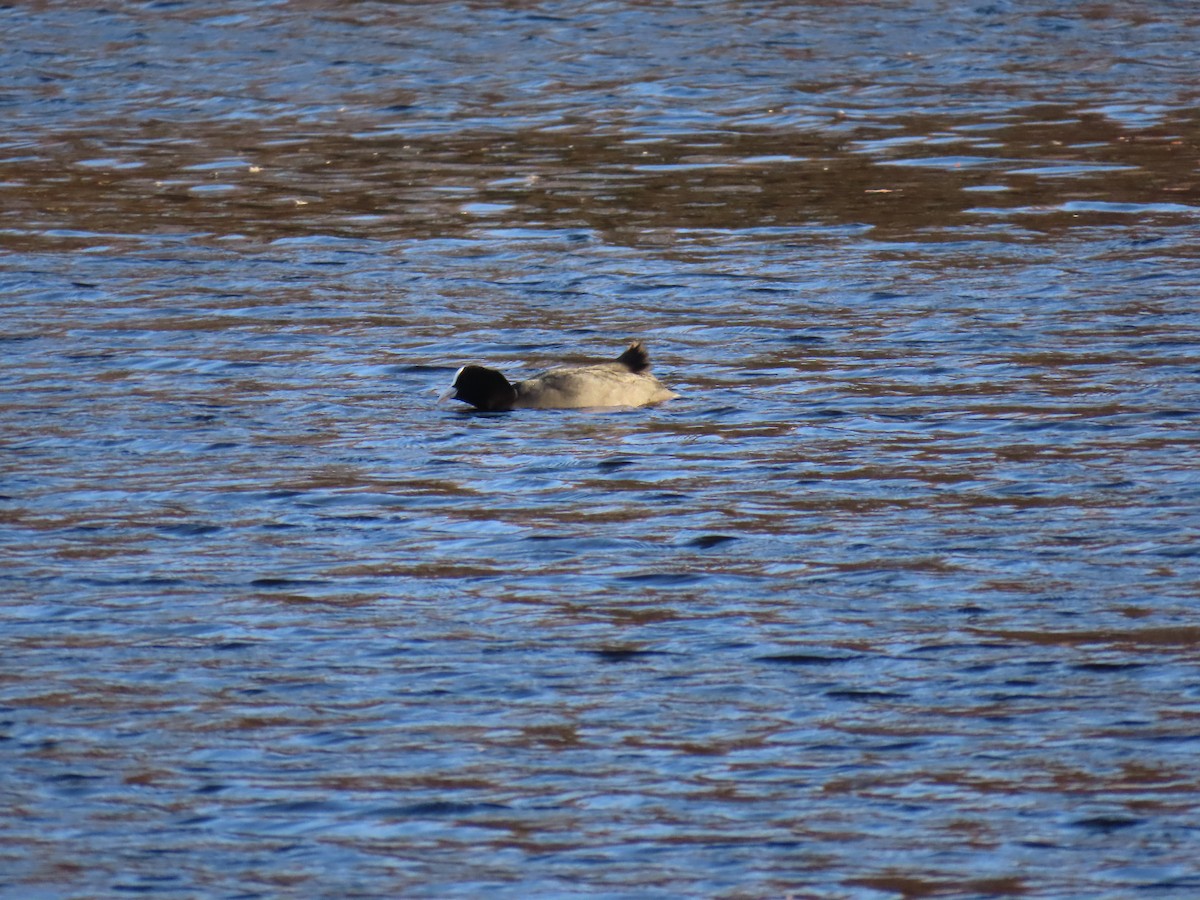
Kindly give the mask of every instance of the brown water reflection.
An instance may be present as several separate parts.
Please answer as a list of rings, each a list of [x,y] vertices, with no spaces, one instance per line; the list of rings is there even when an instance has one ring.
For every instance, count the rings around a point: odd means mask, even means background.
[[[981,121],[979,116],[897,116],[881,128],[869,121],[833,120],[824,129],[722,131],[651,139],[579,128],[409,137],[348,136],[340,128],[277,120],[268,127],[209,123],[182,141],[161,126],[97,140],[94,131],[60,135],[55,143],[7,162],[3,226],[13,247],[59,246],[140,234],[235,233],[258,240],[308,234],[371,235],[379,240],[471,234],[481,226],[589,230],[617,242],[643,243],[643,232],[805,227],[815,224],[872,226],[879,238],[932,239],[949,231],[986,236],[997,223],[1010,226],[994,237],[1020,240],[1022,229],[1052,232],[1081,225],[1130,224],[1145,216],[1192,221],[1200,210],[1196,114],[1183,111],[1148,129],[1134,129],[1078,107],[1037,107]]]

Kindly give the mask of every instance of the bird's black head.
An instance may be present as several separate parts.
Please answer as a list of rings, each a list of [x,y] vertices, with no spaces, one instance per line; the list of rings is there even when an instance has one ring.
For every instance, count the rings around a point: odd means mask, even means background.
[[[503,374],[495,370],[475,365],[468,365],[460,369],[456,375],[452,385],[455,392],[453,398],[467,403],[482,411],[504,411],[512,408],[516,400],[516,391]]]

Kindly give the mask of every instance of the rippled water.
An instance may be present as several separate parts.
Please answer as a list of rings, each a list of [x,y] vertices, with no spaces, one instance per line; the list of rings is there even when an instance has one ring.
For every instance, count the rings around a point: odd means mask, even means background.
[[[1200,18],[1190,3],[663,3],[23,3],[0,9],[0,304],[0,545],[4,590],[0,598],[0,891],[5,897],[218,896],[1193,897],[1200,889],[1200,564],[1200,227],[1200,90],[1194,77]],[[455,368],[473,360],[516,373],[615,355],[631,336],[648,341],[658,376],[684,396],[654,409],[477,415],[435,404]]]

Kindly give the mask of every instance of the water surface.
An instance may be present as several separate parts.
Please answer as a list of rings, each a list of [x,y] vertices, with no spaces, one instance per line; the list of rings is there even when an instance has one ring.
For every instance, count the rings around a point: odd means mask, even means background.
[[[0,10],[0,304],[0,555],[4,559],[0,681],[0,892],[5,896],[569,896],[654,897],[1193,896],[1200,887],[1199,570],[1200,178],[1195,54],[1200,18],[1184,3],[538,3],[27,3]],[[435,403],[456,367],[474,360],[515,374],[616,355],[631,336],[647,340],[659,376],[683,397],[655,409],[475,415]]]

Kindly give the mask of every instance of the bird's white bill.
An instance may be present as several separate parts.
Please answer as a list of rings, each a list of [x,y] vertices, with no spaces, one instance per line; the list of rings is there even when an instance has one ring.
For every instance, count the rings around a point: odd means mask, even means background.
[[[442,406],[447,405],[448,401],[452,400],[456,392],[455,383],[465,367],[465,365],[457,371],[454,376],[449,387],[442,391],[436,403],[436,406]]]

